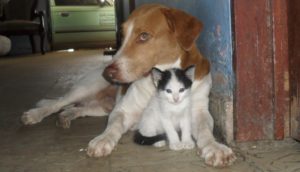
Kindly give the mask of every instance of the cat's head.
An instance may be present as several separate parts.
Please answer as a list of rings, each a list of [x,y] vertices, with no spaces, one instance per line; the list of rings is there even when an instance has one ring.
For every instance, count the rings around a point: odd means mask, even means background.
[[[162,71],[157,68],[153,68],[151,72],[152,78],[161,98],[163,98],[167,99],[167,101],[171,103],[176,104],[180,103],[183,99],[189,96],[190,89],[194,80],[195,66],[193,65],[191,66],[190,66],[185,69],[174,68],[163,71]]]

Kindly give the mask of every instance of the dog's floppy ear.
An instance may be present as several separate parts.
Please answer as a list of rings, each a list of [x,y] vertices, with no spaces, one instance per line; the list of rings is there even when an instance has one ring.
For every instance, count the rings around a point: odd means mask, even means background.
[[[167,22],[171,30],[174,32],[177,39],[181,47],[185,50],[189,50],[194,42],[198,37],[203,27],[203,25],[198,19],[193,16],[190,15],[183,11],[175,9],[168,8],[165,8],[161,9],[162,13],[166,16]]]

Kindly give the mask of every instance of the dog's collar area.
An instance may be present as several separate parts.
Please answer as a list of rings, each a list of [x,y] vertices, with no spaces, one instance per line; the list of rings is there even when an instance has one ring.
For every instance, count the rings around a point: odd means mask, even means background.
[[[114,85],[123,86],[129,85],[133,82],[121,82],[110,78],[106,78],[106,77],[104,78],[110,83]]]

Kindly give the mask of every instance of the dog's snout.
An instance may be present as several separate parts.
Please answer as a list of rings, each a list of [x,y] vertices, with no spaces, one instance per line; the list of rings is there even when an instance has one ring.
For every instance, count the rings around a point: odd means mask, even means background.
[[[112,63],[112,64],[106,67],[103,73],[104,78],[105,78],[110,81],[113,81],[115,79],[118,72],[118,68],[116,64],[114,63]]]

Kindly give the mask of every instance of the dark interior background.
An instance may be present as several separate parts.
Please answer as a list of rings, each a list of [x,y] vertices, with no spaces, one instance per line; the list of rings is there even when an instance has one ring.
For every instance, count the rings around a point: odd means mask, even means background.
[[[10,38],[12,42],[12,49],[10,53],[10,56],[25,54],[30,54],[32,53],[29,38],[28,36],[11,36]],[[47,31],[47,33],[49,33],[48,30],[49,29],[48,18],[49,11],[48,10],[48,0],[39,0],[37,9],[40,10],[44,10],[47,14],[45,17],[45,23]],[[37,51],[39,51],[39,41],[38,36],[35,36],[36,48]],[[46,36],[45,41],[45,47],[46,51],[49,51],[48,38],[48,36]]]

